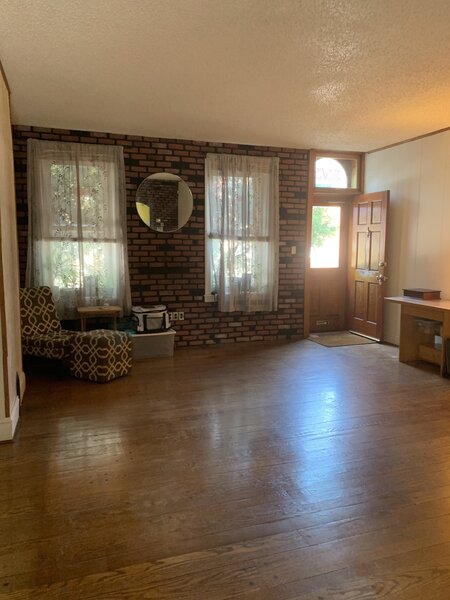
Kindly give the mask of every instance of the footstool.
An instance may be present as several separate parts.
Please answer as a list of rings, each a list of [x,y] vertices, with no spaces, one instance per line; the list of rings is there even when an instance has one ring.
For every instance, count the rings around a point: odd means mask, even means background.
[[[100,329],[87,332],[82,332],[74,334],[69,352],[69,370],[74,377],[97,382],[107,382],[127,374],[132,367],[131,340],[127,333],[109,330]]]

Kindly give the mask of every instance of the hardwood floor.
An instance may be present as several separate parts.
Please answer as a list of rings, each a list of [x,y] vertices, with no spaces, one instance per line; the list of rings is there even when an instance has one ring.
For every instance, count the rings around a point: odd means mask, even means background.
[[[185,599],[212,600],[362,600],[376,598],[403,600],[448,600],[450,596],[450,381],[426,371],[398,363],[398,349],[377,344],[329,349],[309,341],[271,344],[261,343],[176,351],[175,357],[136,362],[130,376],[104,385],[66,378],[62,380],[40,368],[31,372],[15,443],[0,445],[0,599],[93,600]]]

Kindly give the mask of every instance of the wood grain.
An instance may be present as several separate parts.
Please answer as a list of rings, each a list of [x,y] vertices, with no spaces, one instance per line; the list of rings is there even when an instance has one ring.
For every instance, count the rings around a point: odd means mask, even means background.
[[[450,382],[434,373],[398,363],[398,349],[380,344],[329,349],[307,341],[288,343],[259,343],[176,351],[174,357],[136,362],[129,376],[104,385],[58,377],[46,362],[28,365],[28,386],[16,441],[0,448],[0,600],[200,599],[215,600],[356,600],[378,598],[408,600],[448,600],[450,585]]]

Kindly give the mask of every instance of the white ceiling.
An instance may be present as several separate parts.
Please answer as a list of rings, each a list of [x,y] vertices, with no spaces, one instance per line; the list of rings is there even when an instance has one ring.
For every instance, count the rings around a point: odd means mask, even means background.
[[[450,0],[219,0],[0,0],[0,57],[11,87],[13,122],[21,124],[202,140],[275,145],[288,147],[369,150],[450,126]]]

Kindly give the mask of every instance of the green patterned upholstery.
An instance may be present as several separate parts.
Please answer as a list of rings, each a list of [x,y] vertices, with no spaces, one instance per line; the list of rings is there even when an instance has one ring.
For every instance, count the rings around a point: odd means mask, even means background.
[[[131,340],[127,333],[117,331],[103,330],[95,330],[95,331],[76,333],[71,340],[71,349],[69,363],[69,371],[75,377],[97,382],[107,382],[118,377],[126,375],[132,367],[131,346]]]
[[[68,355],[70,348],[70,342],[74,332],[62,330],[57,314],[50,287],[46,286],[29,288],[21,288],[19,292],[23,355],[43,357],[53,359],[61,359]]]

